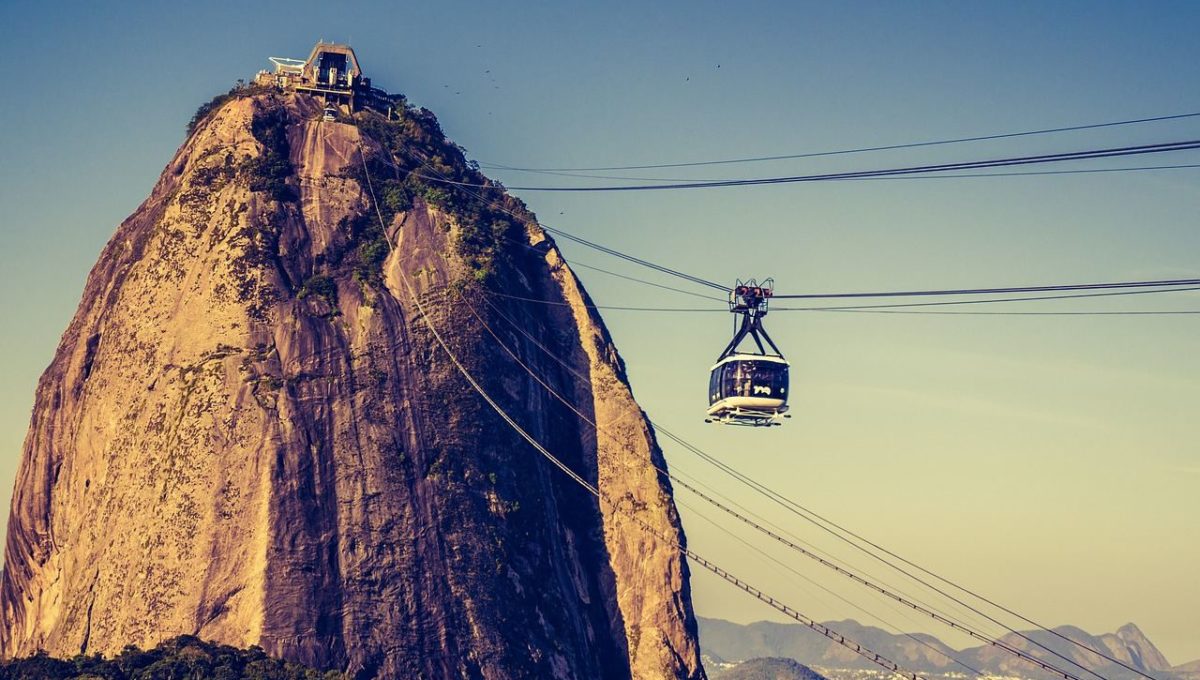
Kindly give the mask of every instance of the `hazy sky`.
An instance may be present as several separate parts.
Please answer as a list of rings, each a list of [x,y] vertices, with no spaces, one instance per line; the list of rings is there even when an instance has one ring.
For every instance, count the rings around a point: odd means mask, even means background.
[[[0,103],[0,407],[0,500],[6,507],[37,380],[78,302],[86,274],[117,224],[141,202],[183,138],[184,125],[201,102],[268,65],[267,56],[305,57],[316,39],[351,40],[374,83],[435,111],[447,133],[479,160],[522,166],[632,165],[828,150],[1200,111],[1200,4],[1135,2],[875,3],[325,3],[10,3],[0,5],[0,57],[10,86]],[[785,427],[755,432],[702,424],[707,368],[728,338],[725,314],[650,315],[613,311],[605,317],[628,364],[635,393],[652,418],[723,459],[913,560],[969,585],[1045,624],[1073,623],[1098,634],[1135,621],[1175,664],[1200,657],[1200,492],[1200,316],[938,316],[778,313],[767,318],[771,333],[793,363],[793,418]],[[712,280],[773,275],[781,288],[797,292],[1009,285],[1200,276],[1200,169],[1121,174],[848,182],[637,194],[521,194],[545,222]],[[737,177],[875,168],[1198,138],[1200,118],[1179,122],[929,149],[687,170],[643,170],[643,177]],[[871,618],[773,566],[704,519],[761,543],[678,491],[691,546],[816,618]],[[693,456],[665,443],[669,461],[888,582],[897,580],[709,473]],[[697,570],[692,581],[698,614],[741,621],[772,618],[772,611]],[[763,546],[810,578],[906,630],[924,630],[956,642],[945,630],[858,592],[851,583]],[[600,304],[692,306],[703,301],[580,270]],[[1171,295],[1042,303],[1036,310],[1200,309],[1200,295]],[[567,257],[642,278],[652,275],[564,242]],[[1200,162],[1200,152],[1109,162],[1106,166]],[[559,177],[493,172],[510,185],[570,182]]]

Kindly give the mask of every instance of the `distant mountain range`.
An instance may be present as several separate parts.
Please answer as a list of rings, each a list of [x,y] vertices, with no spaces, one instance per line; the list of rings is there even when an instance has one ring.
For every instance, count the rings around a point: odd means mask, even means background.
[[[746,625],[700,617],[700,640],[703,653],[716,662],[737,662],[766,657],[790,658],[832,676],[828,669],[867,670],[878,668],[852,651],[831,641],[805,626],[762,621]],[[895,661],[907,670],[934,675],[971,673],[965,665],[988,674],[1044,680],[1061,677],[1044,671],[990,644],[957,651],[928,634],[897,634],[849,620],[825,622],[828,627]],[[1075,626],[1063,626],[1053,629],[1059,634],[1088,647],[1099,650],[1131,667],[1161,680],[1200,680],[1200,660],[1173,666],[1133,623],[1129,623],[1112,633],[1092,635]],[[1094,671],[1108,680],[1144,680],[1135,673],[1044,631],[1023,631],[1024,636]],[[1007,634],[1001,641],[1036,658],[1061,667],[1087,680],[1095,678],[1017,635]]]
[[[1200,659],[1178,665],[1173,667],[1172,671],[1185,680],[1200,680]]]

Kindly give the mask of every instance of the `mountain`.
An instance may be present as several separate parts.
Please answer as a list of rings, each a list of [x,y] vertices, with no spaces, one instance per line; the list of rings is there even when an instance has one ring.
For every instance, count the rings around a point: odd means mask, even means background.
[[[1200,659],[1175,666],[1171,669],[1172,673],[1184,680],[1200,680]]]
[[[745,661],[731,668],[711,674],[711,680],[827,680],[824,676],[801,664],[791,659],[785,658],[761,658]]]
[[[1120,658],[1121,653],[1127,653],[1128,657],[1121,660],[1139,667],[1157,671],[1170,670],[1172,667],[1163,654],[1158,650],[1135,624],[1129,622],[1117,630],[1116,634],[1112,636],[1106,634],[1102,637],[1115,657]]]
[[[1172,668],[1161,653],[1133,623],[1122,626],[1116,633],[1092,635],[1074,626],[1060,626],[1053,630],[1059,634],[1083,645],[1098,650],[1123,663],[1144,672],[1164,676]],[[1037,645],[1010,633],[1000,639],[1008,645],[1049,663],[1064,665],[1062,661],[1038,646],[1047,648],[1064,657],[1100,673],[1107,678],[1137,678],[1136,674],[1045,631],[1023,631],[1023,635]],[[1030,665],[995,647],[978,647],[963,651],[977,663],[985,667],[1010,674],[1027,673]]]
[[[741,625],[718,619],[700,618],[701,643],[705,653],[728,662],[765,657],[787,657],[821,669],[874,669],[871,662],[803,625],[763,622]],[[907,670],[930,674],[966,671],[953,660],[991,674],[1038,679],[1060,677],[1043,671],[997,647],[986,645],[956,651],[932,636],[921,634],[909,636],[895,634],[851,620],[826,622],[826,626],[896,662]],[[1183,678],[1187,671],[1173,669],[1161,653],[1134,624],[1125,624],[1117,632],[1094,636],[1076,627],[1064,626],[1053,629],[1060,635],[1097,650],[1131,667],[1157,678]],[[1133,680],[1140,677],[1136,673],[1104,659],[1045,631],[1026,631],[1021,634],[1036,644],[1011,633],[1001,638],[1004,643],[1042,661],[1072,669],[1069,664],[1038,646],[1042,646],[1097,672],[1109,680]],[[1076,667],[1073,672],[1084,676]]]
[[[620,358],[585,291],[531,213],[497,186],[472,191],[428,180],[436,175],[478,186],[487,181],[443,135],[433,114],[392,96],[389,112],[327,113],[315,95],[248,86],[217,99],[198,113],[189,135],[143,204],[119,226],[89,276],[79,306],[40,382],[14,488],[0,595],[0,652],[8,659],[44,650],[55,656],[117,652],[184,634],[238,647],[258,645],[273,656],[362,678],[702,678],[679,520],[654,434],[632,396]],[[477,395],[433,333],[514,420],[604,494],[602,503],[543,459]],[[588,417],[605,425],[603,436],[554,399],[502,348],[499,341]]]
[[[875,666],[847,648],[833,642],[806,626],[762,621],[746,625],[700,617],[701,644],[705,652],[728,661],[765,657],[788,657],[809,665],[871,668]],[[888,633],[882,629],[861,625],[851,620],[826,623],[829,627],[901,664],[941,669],[952,663],[941,653],[952,654],[952,650],[932,636],[917,634],[931,649],[909,638]]]

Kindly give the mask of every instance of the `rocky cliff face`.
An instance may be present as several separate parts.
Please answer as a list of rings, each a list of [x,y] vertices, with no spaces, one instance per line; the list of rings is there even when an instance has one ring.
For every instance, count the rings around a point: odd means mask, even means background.
[[[452,191],[420,178],[438,175],[482,182],[425,111],[408,108],[396,123],[365,113],[359,124],[320,121],[320,106],[301,96],[259,92],[233,98],[200,123],[162,175],[148,200],[119,227],[88,279],[81,304],[40,384],[13,496],[0,598],[0,647],[5,656],[112,652],[186,633],[237,646],[257,645],[285,658],[366,678],[702,678],[684,559],[679,550],[638,527],[637,520],[683,541],[660,450],[625,381],[621,361],[579,283],[520,203],[497,191]],[[405,286],[414,285],[430,320],[469,369],[524,428],[617,503],[602,505],[541,458],[476,395],[434,340]],[[605,431],[600,434],[555,400],[501,348],[494,334]],[[387,230],[380,229],[365,185],[359,135]]]

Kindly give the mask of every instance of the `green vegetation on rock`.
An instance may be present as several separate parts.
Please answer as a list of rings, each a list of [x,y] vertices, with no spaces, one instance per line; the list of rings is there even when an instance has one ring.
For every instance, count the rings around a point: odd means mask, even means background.
[[[301,665],[272,658],[259,648],[242,649],[203,641],[191,636],[181,636],[162,643],[154,650],[144,651],[131,645],[109,660],[97,655],[87,656],[81,655],[69,660],[57,659],[42,653],[27,658],[8,661],[0,665],[0,680],[50,680],[67,679],[144,680],[339,680],[348,677],[336,671],[321,672]]]
[[[360,113],[358,124],[364,136],[380,144],[391,158],[372,157],[367,164],[384,223],[390,223],[396,214],[409,208],[416,198],[452,217],[458,228],[453,237],[456,251],[464,259],[476,280],[485,281],[494,273],[504,239],[523,240],[523,222],[533,222],[534,218],[521,201],[505,194],[503,186],[486,178],[474,163],[466,160],[463,149],[446,138],[433,114],[424,108],[415,108],[400,99],[392,120],[371,111]],[[349,169],[348,174],[366,186],[362,166]],[[456,186],[453,182],[479,186]]]
[[[311,277],[304,282],[297,293],[297,297],[303,299],[311,295],[315,295],[324,298],[332,306],[336,306],[336,282],[328,276],[319,274]]]
[[[251,178],[249,189],[253,191],[266,191],[277,201],[286,202],[299,200],[294,188],[287,184],[286,180],[293,172],[287,135],[288,113],[283,107],[273,107],[255,112],[251,126],[251,131],[256,140],[264,146],[263,151],[260,155],[249,160],[246,168]]]
[[[187,125],[186,132],[189,138],[199,126],[213,113],[218,110],[226,103],[233,100],[254,95],[265,91],[265,88],[255,85],[248,85],[241,81],[226,92],[217,95],[199,107]]]

